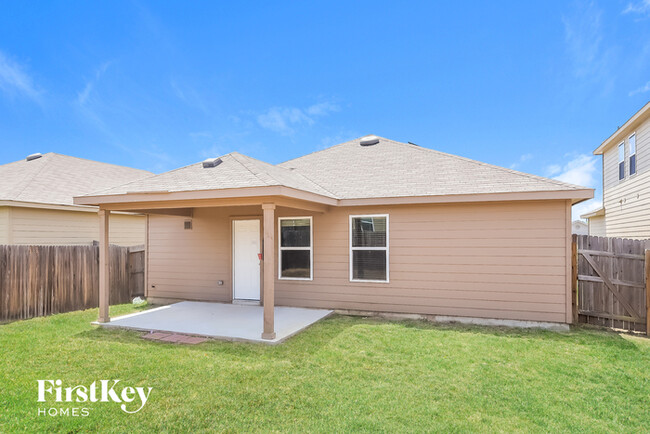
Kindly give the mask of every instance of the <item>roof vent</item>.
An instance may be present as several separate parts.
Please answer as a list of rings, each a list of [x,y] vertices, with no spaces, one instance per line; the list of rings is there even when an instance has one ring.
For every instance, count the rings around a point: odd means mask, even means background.
[[[202,167],[205,168],[212,168],[217,166],[223,162],[220,158],[208,158],[202,162]]]
[[[362,146],[371,146],[379,143],[379,139],[377,136],[371,135],[370,136],[366,136],[361,139],[360,144]]]
[[[40,153],[36,153],[29,155],[26,157],[26,161],[31,161],[42,157],[42,154]]]

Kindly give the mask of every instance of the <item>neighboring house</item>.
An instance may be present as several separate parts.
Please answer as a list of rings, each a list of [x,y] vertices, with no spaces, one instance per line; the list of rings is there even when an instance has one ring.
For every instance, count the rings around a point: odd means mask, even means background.
[[[574,234],[581,235],[585,235],[589,234],[589,230],[588,225],[587,223],[581,220],[574,220],[572,224],[572,233]]]
[[[0,244],[45,245],[63,245],[88,244],[99,239],[99,226],[97,220],[97,207],[77,205],[73,204],[73,197],[93,191],[97,191],[153,175],[146,171],[52,153],[31,155],[25,159],[0,166]],[[112,243],[126,246],[144,244],[145,236],[145,216],[131,213],[116,214],[110,240]]]
[[[274,335],[273,305],[368,311],[562,323],[571,323],[571,205],[593,197],[594,190],[495,166],[409,144],[369,135],[274,166],[236,152],[101,192],[75,198],[75,203],[99,206],[102,225],[109,225],[111,211],[133,211],[148,214],[148,231],[146,267],[146,296],[153,302],[196,300],[231,303],[245,301],[264,304],[264,338]],[[108,267],[100,280],[100,322],[108,321]],[[102,236],[100,253],[106,257],[106,239]]]
[[[594,155],[602,155],[603,175],[603,208],[580,217],[588,219],[590,235],[643,239],[650,238],[650,101],[595,150]]]

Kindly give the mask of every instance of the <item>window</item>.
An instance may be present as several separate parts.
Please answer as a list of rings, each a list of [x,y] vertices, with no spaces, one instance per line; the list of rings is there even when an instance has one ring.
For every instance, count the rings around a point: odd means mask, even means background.
[[[633,134],[628,138],[629,144],[630,153],[629,160],[629,169],[630,175],[632,175],[636,173],[636,139],[635,134]]]
[[[619,180],[623,180],[625,177],[625,156],[624,143],[622,143],[618,146],[619,156]]]
[[[284,217],[279,219],[279,278],[290,280],[311,280],[313,268],[313,252],[312,217]]]
[[[367,216],[350,216],[350,281],[366,281],[389,282],[389,220],[388,215],[369,215]]]

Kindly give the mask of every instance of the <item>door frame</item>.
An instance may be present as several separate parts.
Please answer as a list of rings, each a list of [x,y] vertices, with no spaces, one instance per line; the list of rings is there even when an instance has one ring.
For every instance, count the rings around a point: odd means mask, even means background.
[[[234,250],[235,246],[234,231],[234,221],[251,220],[258,220],[260,225],[260,253],[263,253],[263,220],[261,215],[252,215],[250,216],[231,216],[229,220],[230,242],[231,245],[229,250],[230,256],[230,274],[231,278],[230,291],[230,300],[231,304],[235,300],[234,295],[234,286],[235,282],[234,269]],[[260,263],[260,305],[263,301],[263,279],[264,263],[263,259]]]

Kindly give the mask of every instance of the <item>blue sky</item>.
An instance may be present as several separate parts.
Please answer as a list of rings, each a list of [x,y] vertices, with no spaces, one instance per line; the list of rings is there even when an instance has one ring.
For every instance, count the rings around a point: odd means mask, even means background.
[[[600,199],[600,160],[590,153],[650,98],[650,0],[606,1],[385,2],[377,1],[333,2],[159,2],[5,2],[0,17],[0,164],[21,159],[32,152],[55,152],[161,172],[235,150],[273,164],[359,136],[372,133],[519,170],[598,188],[595,203]],[[577,213],[598,204],[581,205]]]

